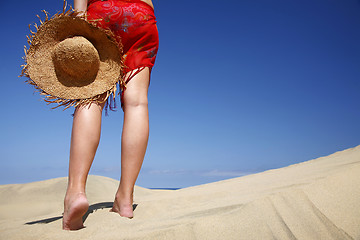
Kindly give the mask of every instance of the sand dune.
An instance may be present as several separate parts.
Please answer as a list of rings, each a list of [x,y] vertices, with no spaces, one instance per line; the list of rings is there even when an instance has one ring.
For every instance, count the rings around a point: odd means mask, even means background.
[[[85,222],[86,229],[70,232],[61,230],[61,215],[63,208],[63,199],[66,186],[66,178],[62,178],[25,184],[4,185],[0,186],[0,239],[134,239],[307,239],[342,239],[360,239],[360,146],[321,158],[279,169],[233,179],[173,191],[153,190],[136,187],[134,200],[137,205],[134,219],[121,218],[117,214],[109,212],[118,182],[112,179],[98,176],[89,176],[87,193],[91,206]]]

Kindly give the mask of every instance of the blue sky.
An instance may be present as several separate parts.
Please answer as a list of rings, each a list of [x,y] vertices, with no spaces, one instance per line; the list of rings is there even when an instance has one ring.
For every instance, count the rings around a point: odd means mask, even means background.
[[[360,145],[360,30],[360,0],[314,0],[294,1],[286,0],[202,1],[182,1],[154,0],[160,38],[160,48],[152,76],[149,94],[150,124],[150,136],[147,154],[137,184],[144,187],[185,187],[206,183],[285,166],[323,156]],[[49,11],[51,15],[62,9],[62,0],[19,1],[0,2],[0,16],[2,23],[0,68],[2,75],[2,93],[0,97],[3,109],[0,120],[0,184],[21,183],[66,176],[72,120],[72,110],[50,110],[33,88],[24,83],[25,78],[18,78],[29,24],[38,23],[36,15],[42,16],[41,9]],[[92,169],[90,173],[120,179],[120,141],[123,112],[119,110],[103,118],[102,137]]]

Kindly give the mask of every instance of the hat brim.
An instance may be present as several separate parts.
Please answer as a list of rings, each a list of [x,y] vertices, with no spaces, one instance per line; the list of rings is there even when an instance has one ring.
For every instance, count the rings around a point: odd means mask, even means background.
[[[98,96],[104,93],[108,93],[106,98],[112,93],[116,92],[116,84],[120,82],[121,87],[123,87],[122,76],[123,72],[122,49],[118,42],[117,42],[110,31],[99,28],[90,23],[83,17],[78,17],[76,12],[72,11],[65,12],[65,9],[62,14],[57,14],[50,19],[46,18],[37,29],[37,32],[30,36],[29,44],[30,46],[26,53],[23,74],[29,78],[29,83],[33,85],[45,95],[49,101],[56,100],[56,102],[66,106],[69,102],[78,103],[99,98]],[[71,79],[64,79],[69,77],[57,73],[52,60],[52,54],[57,44],[65,39],[74,36],[82,36],[92,43],[98,52],[100,60],[99,69],[94,80],[85,85],[71,84]]]

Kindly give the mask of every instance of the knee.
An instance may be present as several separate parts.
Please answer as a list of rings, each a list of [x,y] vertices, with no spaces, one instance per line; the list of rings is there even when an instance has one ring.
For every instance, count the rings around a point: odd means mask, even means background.
[[[126,95],[128,96],[124,96],[124,103],[123,103],[125,108],[132,107],[130,108],[139,107],[147,107],[148,105],[148,100],[147,96],[136,96]]]

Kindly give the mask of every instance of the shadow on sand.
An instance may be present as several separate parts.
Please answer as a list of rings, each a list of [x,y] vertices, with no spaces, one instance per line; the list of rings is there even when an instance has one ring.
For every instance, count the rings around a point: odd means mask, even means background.
[[[100,202],[102,203],[98,203],[90,205],[88,210],[83,217],[83,221],[84,223],[89,215],[97,210],[107,208],[112,208],[113,206],[113,202]],[[58,216],[56,217],[55,217],[39,220],[28,222],[24,224],[26,225],[41,224],[45,224],[49,223],[62,219],[63,216]],[[137,205],[138,204],[133,204],[133,211],[136,209]]]

